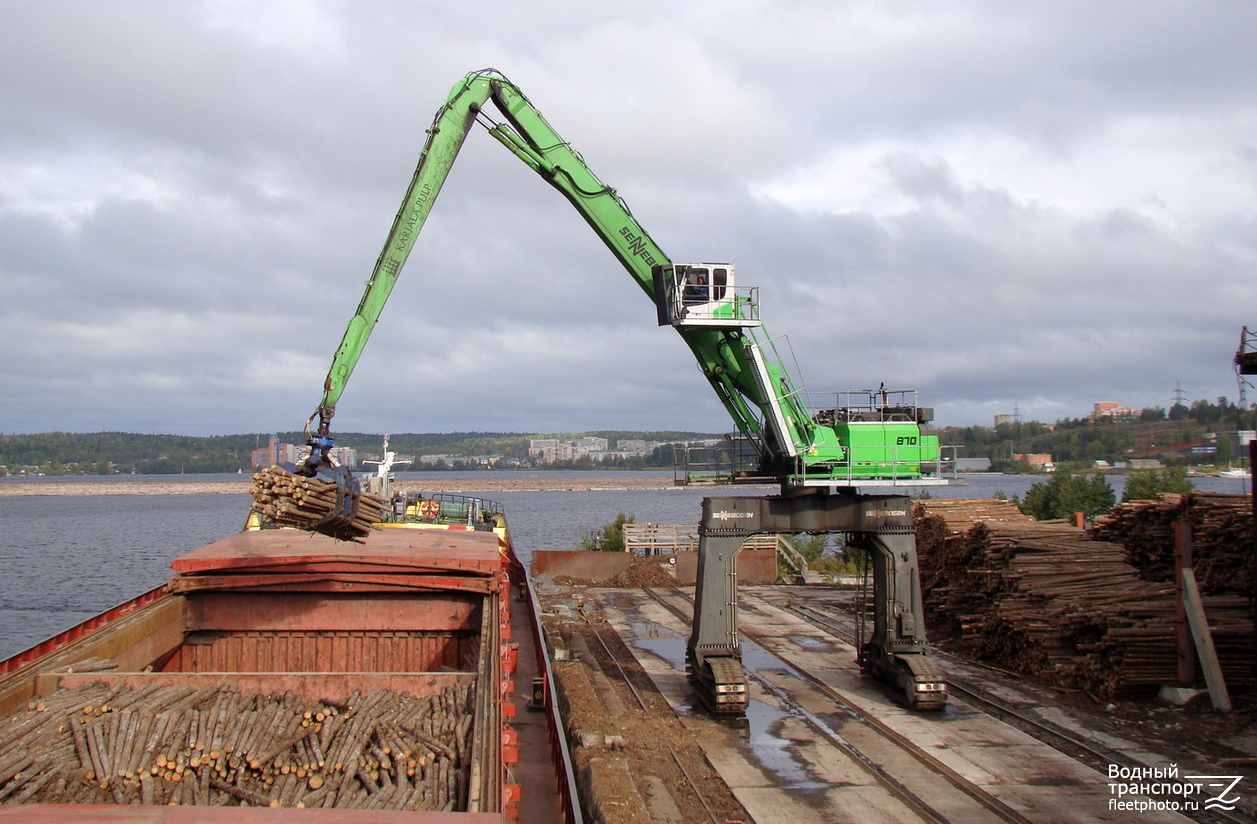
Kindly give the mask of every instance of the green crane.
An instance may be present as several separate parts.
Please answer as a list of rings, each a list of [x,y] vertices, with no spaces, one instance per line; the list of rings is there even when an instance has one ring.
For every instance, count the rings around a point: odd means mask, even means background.
[[[783,487],[899,485],[937,482],[938,438],[922,429],[931,412],[916,405],[914,392],[877,389],[835,396],[835,403],[811,409],[762,329],[756,289],[737,286],[733,266],[719,263],[674,264],[638,222],[615,190],[600,181],[515,85],[493,69],[471,73],[455,85],[434,119],[415,172],[358,307],[335,354],[320,404],[306,426],[313,452],[307,470],[327,464],[326,451],[331,446],[330,421],[356,363],[473,123],[479,122],[497,140],[566,197],[656,306],[660,324],[675,327],[692,351],[702,371],[742,435],[756,447],[760,473],[779,479]],[[492,103],[502,120],[492,119],[485,103]],[[309,431],[317,416],[317,432]]]

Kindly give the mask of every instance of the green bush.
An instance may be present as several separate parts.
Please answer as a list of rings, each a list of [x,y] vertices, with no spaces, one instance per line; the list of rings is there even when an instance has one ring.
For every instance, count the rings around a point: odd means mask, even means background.
[[[1116,494],[1101,475],[1075,475],[1067,471],[1058,470],[1047,484],[1032,484],[1023,500],[1016,501],[1022,512],[1039,520],[1071,519],[1076,512],[1083,512],[1088,519],[1112,509],[1116,502]]]
[[[1155,499],[1160,493],[1188,493],[1193,491],[1193,486],[1187,475],[1186,468],[1168,468],[1163,470],[1146,470],[1133,472],[1128,475],[1122,501],[1147,500]]]
[[[621,552],[625,551],[623,528],[626,523],[634,523],[634,516],[619,512],[614,520],[595,530],[583,532],[578,542],[578,549],[588,551],[598,551]]]

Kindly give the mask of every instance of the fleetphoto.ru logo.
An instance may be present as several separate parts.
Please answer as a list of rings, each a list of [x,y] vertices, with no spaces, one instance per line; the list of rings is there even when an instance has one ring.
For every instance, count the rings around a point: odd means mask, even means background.
[[[1109,765],[1108,773],[1110,793],[1109,809],[1114,810],[1142,812],[1155,811],[1188,812],[1203,810],[1233,811],[1240,798],[1237,788],[1243,776],[1225,775],[1180,775],[1176,763],[1164,767],[1124,767]]]
[[[1205,799],[1204,805],[1205,809],[1219,809],[1231,812],[1240,799],[1239,795],[1233,792],[1241,780],[1242,776],[1211,776],[1189,775],[1183,778],[1188,781],[1198,781],[1212,797]]]

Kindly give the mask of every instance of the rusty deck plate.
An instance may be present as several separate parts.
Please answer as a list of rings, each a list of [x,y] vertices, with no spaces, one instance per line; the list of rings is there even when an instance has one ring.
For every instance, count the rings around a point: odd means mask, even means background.
[[[179,557],[172,562],[172,570],[181,575],[250,570],[298,571],[409,572],[424,571],[492,575],[501,569],[503,560],[493,533],[462,530],[421,529],[392,529],[373,532],[363,544],[340,541],[321,535],[289,529],[240,532]]]

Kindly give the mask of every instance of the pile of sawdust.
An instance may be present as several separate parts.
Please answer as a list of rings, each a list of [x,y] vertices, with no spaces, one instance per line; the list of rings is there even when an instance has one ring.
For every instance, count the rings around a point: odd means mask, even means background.
[[[624,587],[676,587],[678,583],[676,578],[656,559],[633,557],[628,570],[599,581],[563,575],[554,576],[553,581],[555,585],[566,587],[581,586],[589,586],[609,588]]]
[[[645,558],[634,558],[629,569],[610,578],[605,586],[622,587],[677,587],[677,580],[658,561]]]

